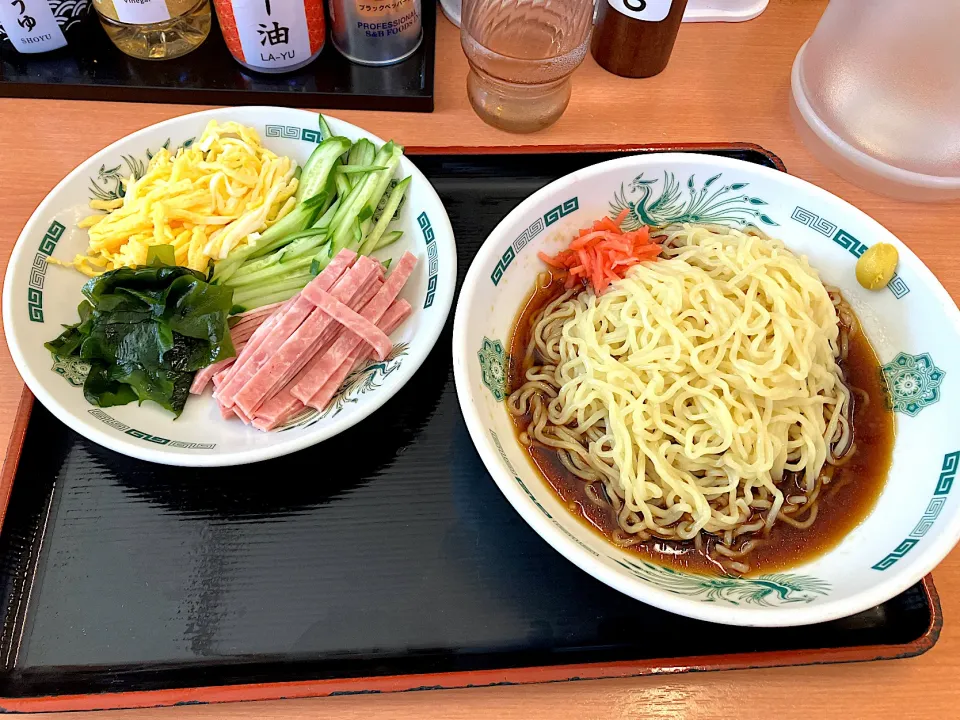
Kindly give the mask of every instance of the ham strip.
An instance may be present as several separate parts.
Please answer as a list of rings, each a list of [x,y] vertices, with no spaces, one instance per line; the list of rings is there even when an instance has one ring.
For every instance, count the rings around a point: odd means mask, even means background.
[[[280,337],[289,337],[287,331],[295,320],[287,315],[299,301],[299,295],[281,304],[268,319],[269,327],[258,330],[251,339],[247,354],[241,355],[225,380],[218,389],[218,397],[223,396],[221,401],[229,406],[233,404],[232,397],[255,372],[256,367],[250,365],[251,361],[261,365],[265,356],[259,352],[264,342],[269,340],[272,346],[281,343]],[[312,282],[328,290],[349,267],[357,256],[350,251],[342,251],[331,262]],[[280,329],[278,325],[285,318],[288,324]],[[274,336],[274,331],[279,329],[281,336]]]
[[[224,372],[217,373],[215,377],[215,383],[219,393],[219,388],[234,377],[238,369],[246,363],[261,344],[265,338],[269,336],[279,317],[285,309],[284,308],[267,318],[257,329],[248,341],[244,351],[238,355],[234,364]],[[292,304],[292,299],[287,303]],[[217,391],[214,396],[217,397]]]
[[[298,357],[294,363],[275,384],[273,390],[255,411],[255,416],[270,419],[288,412],[295,407],[298,412],[304,405],[290,394],[290,389],[302,376],[304,368],[314,356],[323,352],[330,345],[341,330],[341,326],[335,322],[328,325],[321,335],[314,343],[311,350]],[[357,307],[364,307],[384,283],[375,278],[367,286],[361,294],[352,304]]]
[[[261,316],[268,316],[272,314],[280,307],[287,303],[289,301],[282,301],[259,307],[253,310],[246,311],[236,316],[244,320]]]
[[[328,353],[318,357],[316,361],[311,363],[311,369],[290,392],[303,403],[309,403],[313,397],[326,383],[357,346],[363,342],[361,337],[353,333],[344,332]],[[401,258],[376,295],[361,311],[361,316],[372,323],[378,323],[382,316],[394,302],[416,265],[416,257],[407,251]],[[321,297],[306,287],[302,294],[311,302],[322,301]]]
[[[252,323],[248,323],[246,327],[238,331],[236,326],[230,330],[231,338],[235,351],[235,355],[212,364],[198,371],[195,375],[189,391],[192,394],[202,394],[207,385],[218,373],[231,367],[237,359],[258,327],[266,320],[266,315]]]
[[[218,405],[222,418],[225,419],[230,420],[238,418],[246,424],[251,425],[251,419],[249,418],[235,407],[231,408],[226,408],[222,405]]]
[[[190,394],[202,394],[206,387],[217,373],[230,367],[236,361],[236,357],[230,357],[201,369],[195,375],[189,390]],[[242,348],[244,344],[240,344],[234,347],[239,352]]]
[[[358,257],[352,251],[343,251],[297,295],[288,301],[242,314],[230,333],[239,354],[197,373],[192,390],[200,393],[212,379],[223,418],[237,417],[260,430],[272,430],[301,413],[307,405],[324,410],[350,373],[367,367],[371,359],[386,359],[394,346],[389,336],[413,311],[409,302],[397,298],[416,265],[416,257],[405,252],[388,275],[382,264],[368,257]]]
[[[190,394],[202,394],[208,383],[220,372],[229,368],[235,363],[250,339],[256,331],[268,318],[271,313],[264,313],[257,316],[248,318],[244,321],[233,326],[230,330],[231,340],[234,346],[235,356],[217,362],[199,370],[196,374],[189,390]]]
[[[272,313],[270,313],[244,319],[242,319],[231,327],[232,333],[246,333],[247,337],[248,337],[269,318]]]
[[[384,359],[393,347],[390,340],[375,324],[365,317],[339,302],[329,294],[321,290],[315,290],[311,295],[310,299],[317,302],[317,306],[332,318],[372,347],[380,360]]]
[[[385,333],[390,334],[412,313],[412,306],[405,299],[399,299],[388,310],[381,319],[378,325]],[[369,353],[365,355],[362,355],[363,347],[361,344],[354,352],[355,361],[348,372],[344,379],[355,371],[360,369],[373,359],[373,355]],[[335,389],[339,389],[338,385]]]
[[[252,380],[264,366],[268,364],[284,344],[297,330],[314,308],[313,304],[306,300],[302,293],[294,297],[288,306],[275,314],[276,319],[269,333],[247,358],[242,358],[235,364],[236,372],[218,391],[218,398],[223,406],[232,407],[235,403],[235,396],[247,388]],[[307,287],[314,286],[327,291],[343,276],[347,273],[356,256],[352,251],[342,250],[330,263]]]
[[[264,431],[270,431],[286,422],[302,411],[305,405],[290,394],[289,389],[299,380],[303,372],[277,395],[261,407],[251,424],[258,429]],[[412,311],[412,307],[404,300],[399,300],[390,308],[381,321],[379,327],[386,334],[392,333],[409,315]],[[361,359],[352,367],[350,372],[363,366],[372,356],[368,355]],[[283,404],[276,402],[280,397],[284,400]],[[269,404],[272,412],[265,412]],[[334,392],[341,386],[342,382],[334,388]],[[360,346],[369,351],[366,345]]]
[[[269,355],[232,399],[248,416],[255,416],[257,408],[266,400],[282,388],[286,381],[294,376],[313,354],[315,346],[323,337],[327,329],[334,325],[333,318],[318,309],[313,308],[296,330],[277,348],[271,350]],[[333,297],[348,305],[356,302],[358,298],[376,278],[376,261],[365,256],[358,259],[354,265],[333,287]],[[301,303],[313,306],[302,291],[295,308]]]
[[[262,421],[273,421],[280,417],[289,417],[291,412],[298,412],[305,406],[291,394],[290,390],[301,378],[309,365],[310,360],[323,350],[322,346],[318,351],[310,353],[310,357],[302,363],[307,367],[300,367],[295,377],[284,385],[275,395],[264,401],[256,411],[255,422],[258,418]],[[376,294],[382,284],[378,279],[369,286],[356,304],[359,308],[365,306]],[[338,328],[333,327],[328,329],[327,333],[335,332]],[[329,342],[322,340],[318,343],[325,347]]]
[[[358,343],[335,370],[330,374],[324,383],[305,404],[321,411],[325,408],[346,379],[353,371],[366,364],[371,357],[368,346],[363,343]],[[401,299],[393,303],[380,320],[379,324],[385,333],[393,332],[412,312],[412,306],[405,300]]]
[[[218,388],[223,382],[225,378],[229,373],[232,365],[225,369],[218,372],[213,376],[212,380],[215,388]],[[215,390],[214,397],[216,394]]]

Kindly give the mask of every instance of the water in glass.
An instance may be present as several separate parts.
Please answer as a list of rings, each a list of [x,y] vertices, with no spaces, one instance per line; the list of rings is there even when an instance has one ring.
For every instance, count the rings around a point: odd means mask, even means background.
[[[464,0],[461,23],[461,43],[470,65],[467,86],[468,97],[474,109],[483,120],[496,127],[513,132],[532,132],[548,127],[562,115],[569,101],[571,89],[570,76],[582,61],[586,53],[593,15],[593,0]]]

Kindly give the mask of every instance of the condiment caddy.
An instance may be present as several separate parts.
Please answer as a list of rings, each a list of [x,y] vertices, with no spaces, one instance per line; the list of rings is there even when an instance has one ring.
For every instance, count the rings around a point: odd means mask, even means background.
[[[280,73],[244,67],[255,63],[237,61],[237,51],[245,52],[243,43],[226,41],[215,12],[210,14],[211,27],[206,40],[188,54],[160,61],[135,59],[114,47],[92,10],[64,29],[67,43],[51,53],[29,54],[17,52],[7,40],[0,42],[0,97],[18,97],[226,105],[272,105],[417,112],[433,111],[434,60],[436,5],[428,2],[421,9],[422,40],[406,60],[376,67],[357,64],[345,58],[323,33],[314,31],[309,59],[319,50],[319,56],[298,69],[282,68]],[[283,61],[284,40],[290,45],[295,36],[278,8],[287,6],[287,0],[270,0],[271,16],[263,17],[264,36],[254,33],[258,49],[273,48],[274,57]],[[303,46],[295,46],[295,60],[300,60]],[[221,1],[213,3],[222,19]],[[0,0],[1,8],[12,0]],[[323,16],[312,16],[325,23]]]
[[[225,40],[234,58],[248,69],[269,73],[293,72],[317,59],[324,45],[326,30],[324,0],[214,0]],[[155,60],[175,59],[198,48],[211,32],[211,0],[91,0],[105,32],[119,49],[135,58]],[[365,65],[387,65],[403,61],[415,52],[423,38],[421,0],[390,0],[386,2],[368,2],[364,0],[330,0],[334,42],[348,60]],[[15,50],[29,54],[59,49],[68,44],[58,26],[65,24],[58,18],[87,12],[90,0],[6,0],[0,1],[0,24]]]

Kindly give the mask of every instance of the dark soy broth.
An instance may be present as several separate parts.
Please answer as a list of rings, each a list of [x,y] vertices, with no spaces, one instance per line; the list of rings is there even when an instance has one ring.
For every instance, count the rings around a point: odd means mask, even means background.
[[[854,393],[853,429],[857,452],[834,472],[833,482],[823,490],[816,519],[810,528],[798,529],[781,522],[775,525],[768,540],[749,554],[750,576],[780,570],[809,561],[833,548],[872,511],[881,492],[890,466],[894,434],[894,415],[888,408],[879,361],[866,336],[860,332],[851,335],[847,360],[841,363],[848,384],[865,392],[870,400],[864,404]],[[528,448],[531,461],[570,510],[609,540],[618,527],[612,508],[597,507],[585,494],[586,483],[565,469],[553,449],[534,443]],[[524,375],[530,364],[525,357],[531,331],[531,321],[543,307],[563,292],[563,277],[549,276],[549,282],[537,284],[518,316],[509,349],[508,385],[511,392],[524,383]],[[677,542],[653,538],[630,549],[657,563],[709,573],[723,571],[691,542]],[[526,429],[529,417],[514,418],[517,434]]]

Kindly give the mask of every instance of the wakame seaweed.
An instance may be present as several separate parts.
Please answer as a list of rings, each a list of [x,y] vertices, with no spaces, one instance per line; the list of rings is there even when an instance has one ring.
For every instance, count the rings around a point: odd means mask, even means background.
[[[116,269],[92,279],[83,286],[84,301],[78,306],[79,322],[66,328],[59,337],[44,345],[55,355],[77,357],[91,365],[84,385],[84,395],[91,404],[102,407],[152,400],[179,416],[184,406],[193,375],[198,370],[235,354],[228,327],[228,315],[233,305],[233,291],[227,287],[208,283],[205,275],[186,268],[156,264],[148,267]]]

